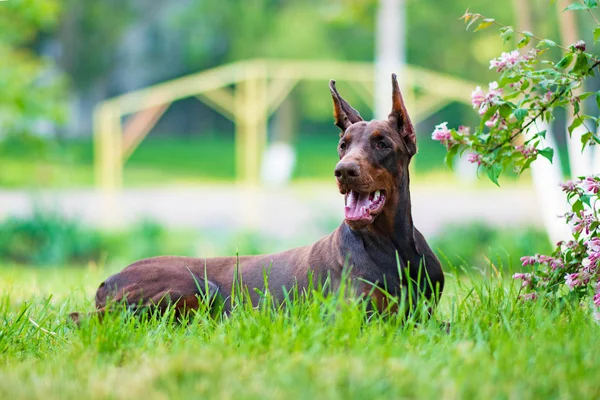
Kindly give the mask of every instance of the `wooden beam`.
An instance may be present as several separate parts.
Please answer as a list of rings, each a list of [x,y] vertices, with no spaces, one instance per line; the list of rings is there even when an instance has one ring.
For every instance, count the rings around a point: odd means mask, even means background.
[[[276,111],[298,82],[298,79],[275,79],[270,82],[267,89],[267,99],[268,113],[269,115]]]
[[[196,97],[201,101],[221,114],[230,120],[235,122],[235,98],[232,90],[224,87],[222,88],[216,89],[199,94]]]
[[[168,108],[170,104],[163,104],[146,109],[130,117],[123,130],[122,149],[122,161],[124,164],[141,142],[155,125]]]

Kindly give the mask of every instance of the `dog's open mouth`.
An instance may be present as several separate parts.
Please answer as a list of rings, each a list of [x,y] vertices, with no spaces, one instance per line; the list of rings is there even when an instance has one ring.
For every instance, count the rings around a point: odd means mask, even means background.
[[[384,190],[380,190],[370,193],[361,193],[350,189],[345,196],[345,219],[348,221],[353,221],[370,223],[373,219],[383,208],[386,199]]]

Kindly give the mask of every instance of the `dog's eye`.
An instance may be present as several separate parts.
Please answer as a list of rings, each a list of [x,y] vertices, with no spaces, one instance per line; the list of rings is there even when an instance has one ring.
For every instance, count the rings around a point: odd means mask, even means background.
[[[386,143],[382,141],[378,141],[376,145],[377,149],[386,149],[390,148]]]
[[[340,146],[339,146],[341,150],[345,150],[347,146],[345,142],[340,143]]]

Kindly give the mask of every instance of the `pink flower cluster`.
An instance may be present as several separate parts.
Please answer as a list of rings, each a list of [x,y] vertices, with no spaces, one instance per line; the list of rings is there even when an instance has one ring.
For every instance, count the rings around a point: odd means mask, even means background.
[[[593,303],[598,307],[600,307],[600,278],[596,284],[595,292],[596,290],[596,292],[593,298]]]
[[[517,49],[509,53],[503,52],[500,57],[494,59],[490,61],[490,69],[496,68],[496,71],[499,72],[512,68],[520,62],[526,60],[526,58],[521,56]]]
[[[561,187],[563,191],[569,193],[569,192],[573,192],[577,190],[577,182],[575,182],[572,180],[567,180],[569,181],[560,184]]]
[[[582,187],[586,192],[596,194],[599,192],[600,188],[600,180],[596,177],[588,176],[580,182],[580,183]]]
[[[521,287],[526,288],[526,287],[530,287],[534,276],[530,273],[515,273],[512,278],[515,279],[519,279],[523,281]]]
[[[482,156],[481,154],[473,153],[469,153],[467,157],[467,161],[471,163],[476,163],[477,165],[481,165],[483,162]]]
[[[560,258],[554,258],[549,256],[537,254],[534,256],[525,256],[520,259],[523,266],[532,266],[537,263],[546,265],[550,266],[552,270],[560,269],[564,267],[563,262]]]
[[[515,146],[515,149],[521,153],[522,153],[525,158],[530,158],[534,156],[538,153],[538,150],[533,146],[522,145],[519,145]]]
[[[578,192],[592,194],[598,194],[600,191],[600,176],[588,176],[584,178],[576,180],[570,180],[564,183],[560,184],[561,187],[564,192],[569,193]]]
[[[593,214],[584,212],[586,211],[581,210],[578,214],[568,213],[567,220],[574,224],[572,229],[573,233],[580,233],[584,232],[589,235],[591,226],[594,222],[596,220]]]
[[[452,135],[451,131],[447,126],[447,122],[444,122],[436,126],[432,134],[432,139],[438,141],[445,146],[448,147],[450,146],[452,139]]]
[[[583,261],[583,267],[588,271],[593,274],[597,274],[600,269],[600,238],[597,237],[585,242],[585,245],[587,249],[586,257]]]
[[[572,288],[584,286],[589,283],[592,276],[587,270],[583,269],[580,271],[575,273],[565,274],[565,281],[566,285]]]
[[[479,114],[484,115],[490,105],[496,105],[499,101],[502,94],[502,89],[498,87],[498,83],[494,81],[494,82],[489,83],[489,89],[487,93],[482,90],[480,86],[477,86],[473,92],[472,91],[471,97],[473,108],[478,109]]]

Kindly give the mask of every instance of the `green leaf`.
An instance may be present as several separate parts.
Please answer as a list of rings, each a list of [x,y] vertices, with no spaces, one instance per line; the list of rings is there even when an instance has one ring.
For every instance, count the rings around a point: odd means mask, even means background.
[[[544,157],[547,158],[552,164],[554,152],[554,149],[550,147],[546,147],[545,149],[539,150],[539,154]]]
[[[584,75],[588,73],[588,56],[587,54],[582,52],[577,55],[576,61],[574,66],[571,72]]]
[[[581,138],[582,147],[582,151],[583,151],[593,136],[591,132],[586,132],[588,133],[583,134]]]
[[[545,139],[546,137],[547,130],[543,130],[539,132],[538,131],[537,135],[540,136]]]
[[[600,91],[598,91],[595,96],[596,98],[597,107],[600,109]]]
[[[513,113],[515,117],[519,122],[523,122],[523,121],[528,114],[528,109],[518,108]]]
[[[494,20],[495,19],[487,18],[482,21],[473,32],[476,32],[483,29],[487,28],[493,24]]]
[[[501,36],[503,40],[503,43],[505,43],[509,41],[513,38],[514,34],[514,30],[510,27],[505,27],[501,29]]]
[[[553,41],[548,39],[543,39],[545,40],[541,40],[535,48],[542,49],[553,47],[556,47],[556,42]]]
[[[449,148],[446,154],[445,158],[445,162],[447,166],[451,169],[453,169],[453,162],[456,155],[458,151],[458,146],[454,146]]]
[[[569,66],[571,63],[573,59],[573,53],[569,53],[563,57],[556,65],[557,68],[559,68],[563,69]]]
[[[572,208],[573,212],[577,213],[578,215],[584,209],[582,201],[578,199],[574,204],[573,202]]]
[[[510,105],[508,104],[504,104],[500,106],[499,111],[499,115],[503,118],[508,118],[512,112],[512,109]]]
[[[517,47],[520,48],[522,48],[528,45],[530,41],[530,37],[529,36],[525,36],[517,43]]]
[[[574,101],[573,104],[574,111],[573,111],[576,116],[578,114],[580,110],[580,106],[579,101]]]
[[[583,121],[583,118],[581,117],[576,117],[573,122],[568,128],[569,136],[572,134],[573,130],[582,125]]]
[[[591,207],[591,199],[596,196],[591,195],[587,194],[589,195],[581,195],[580,198],[581,201],[586,204],[590,207]]]
[[[503,168],[499,165],[497,164],[493,164],[486,168],[486,172],[488,177],[492,182],[498,186],[500,186],[498,182],[498,179],[501,173],[502,169]]]
[[[596,27],[593,31],[594,43],[596,43],[600,38],[600,26],[598,27]]]
[[[570,11],[568,10],[577,11],[586,10],[590,8],[587,5],[576,2],[576,3],[571,4],[564,9],[563,11]]]
[[[588,8],[593,9],[597,8],[598,6],[598,1],[596,0],[584,0],[584,3]]]

